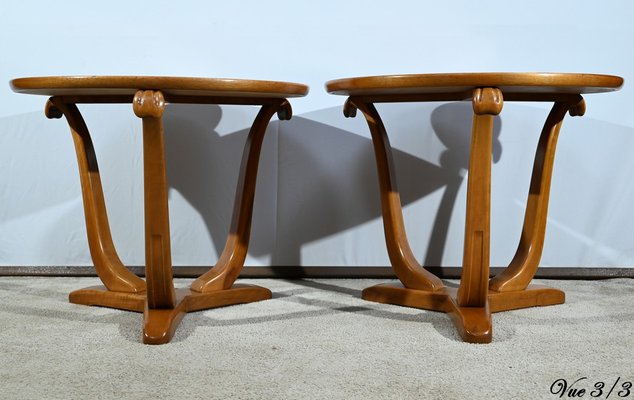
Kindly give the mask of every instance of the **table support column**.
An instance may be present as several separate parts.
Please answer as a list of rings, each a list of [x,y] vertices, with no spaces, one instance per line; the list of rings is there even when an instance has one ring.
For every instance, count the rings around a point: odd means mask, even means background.
[[[175,292],[173,284],[171,258],[168,203],[168,186],[166,172],[163,127],[162,117],[165,107],[164,95],[159,91],[146,90],[136,92],[133,101],[134,114],[143,119],[143,149],[144,183],[145,249],[147,293],[147,300],[149,309],[171,308],[175,306]]]
[[[492,133],[494,117],[502,111],[503,99],[501,91],[496,88],[478,88],[474,90],[472,103],[474,112],[468,178],[464,250],[461,283],[457,296],[458,304],[462,307],[485,307],[487,299],[490,255],[490,201],[491,179]]]
[[[411,252],[405,233],[400,202],[398,195],[387,134],[376,109],[370,101],[352,97],[345,103],[344,112],[345,116],[353,116],[357,108],[363,112],[371,131],[379,175],[385,232],[388,251],[395,273],[402,284],[382,284],[367,288],[363,292],[362,297],[367,300],[445,312],[449,314],[463,339],[468,342],[487,343],[491,341],[491,310],[488,300],[490,196],[492,139],[493,120],[501,111],[503,104],[502,92],[497,88],[475,88],[472,94],[472,101],[474,110],[470,164],[468,185],[463,274],[460,287],[456,289],[444,286],[440,280],[420,266]],[[428,102],[435,98],[430,95]]]
[[[502,92],[496,87],[474,88],[472,102],[474,115],[473,119],[467,191],[466,217],[462,275],[455,301],[452,301],[449,313],[463,338],[470,342],[490,342],[492,337],[491,313],[488,301],[488,287],[490,260],[490,201],[491,179],[492,137],[494,117],[501,112],[503,105]]]

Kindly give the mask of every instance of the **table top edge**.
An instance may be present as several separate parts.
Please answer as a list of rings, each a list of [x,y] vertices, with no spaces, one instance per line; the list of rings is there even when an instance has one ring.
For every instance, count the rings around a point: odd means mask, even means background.
[[[620,90],[624,82],[624,78],[614,75],[583,73],[561,73],[539,72],[530,73],[522,72],[476,72],[474,73],[450,73],[385,75],[365,76],[336,79],[325,82],[325,88],[328,93],[343,95],[353,95],[359,91],[381,93],[386,90],[391,90],[420,88],[423,93],[427,89],[460,87],[458,88],[490,86],[496,87],[541,88],[577,88],[580,94],[585,93],[584,88],[593,89],[592,92]]]
[[[86,91],[113,90],[182,90],[194,92],[219,92],[227,94],[240,96],[241,93],[260,93],[277,97],[301,97],[306,95],[310,89],[307,85],[293,82],[228,78],[183,77],[167,76],[133,76],[80,75],[76,76],[37,76],[16,78],[9,81],[9,85],[14,92],[25,94],[43,94],[54,95],[58,92],[78,90]]]

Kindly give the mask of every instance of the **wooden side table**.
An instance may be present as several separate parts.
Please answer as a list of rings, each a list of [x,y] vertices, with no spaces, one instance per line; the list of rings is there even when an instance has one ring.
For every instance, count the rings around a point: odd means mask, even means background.
[[[258,165],[261,147],[269,120],[276,112],[280,120],[291,119],[291,107],[286,98],[307,95],[308,87],[300,84],[264,81],[223,79],[162,77],[86,76],[82,77],[43,77],[15,79],[10,83],[13,90],[19,93],[51,96],[46,104],[45,113],[48,118],[66,118],[73,137],[78,160],[89,247],[96,271],[104,286],[92,287],[72,292],[69,296],[70,303],[103,306],[144,313],[143,342],[150,344],[169,343],[184,313],[235,304],[252,302],[272,298],[269,289],[253,285],[234,284],[244,263],[248,247]],[[242,158],[230,230],[225,247],[216,265],[193,282],[190,289],[175,289],[173,283],[168,210],[168,185],[166,175],[162,116],[167,103],[232,104],[261,106],[248,135]],[[133,111],[143,122],[144,195],[146,282],[132,273],[121,262],[113,244],[108,222],[96,156],[88,129],[77,107],[78,103],[132,103]]]
[[[344,106],[344,116],[355,117],[357,109],[364,114],[371,132],[377,164],[386,244],[394,272],[402,284],[384,284],[364,289],[362,297],[367,300],[449,313],[464,340],[468,342],[487,343],[492,339],[491,312],[564,303],[565,295],[561,290],[530,284],[538,267],[543,247],[550,186],[557,138],[565,115],[578,116],[585,114],[585,104],[581,94],[615,91],[623,85],[623,79],[616,76],[585,74],[516,73],[457,73],[363,77],[335,80],[325,83],[329,93],[349,96]],[[468,180],[465,236],[461,282],[457,290],[444,286],[440,279],[426,270],[418,263],[409,246],[404,227],[400,200],[394,173],[391,149],[386,130],[374,104],[390,102],[460,101],[469,99],[474,107]],[[543,128],[535,157],[523,228],[517,251],[509,266],[500,274],[489,280],[490,178],[491,170],[493,118],[502,111],[503,101],[546,101],[554,104]]]

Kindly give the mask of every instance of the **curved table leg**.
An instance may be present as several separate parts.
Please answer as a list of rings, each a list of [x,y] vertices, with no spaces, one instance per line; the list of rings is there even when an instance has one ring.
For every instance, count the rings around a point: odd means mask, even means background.
[[[92,287],[73,292],[69,297],[72,303],[109,307],[144,313],[143,341],[147,344],[169,343],[185,313],[235,304],[252,302],[271,298],[271,290],[253,285],[233,285],[243,264],[248,243],[259,156],[264,134],[269,120],[276,111],[281,119],[291,118],[291,106],[283,99],[263,106],[252,127],[245,149],[238,187],[231,233],[221,260],[216,267],[195,282],[191,289],[175,289],[173,285],[169,229],[168,196],[162,119],[165,103],[162,93],[157,90],[137,91],[133,100],[133,111],[143,122],[144,185],[146,266],[147,290],[146,283],[124,267],[115,252],[110,234],[95,155],[87,128],[76,106],[54,97],[47,103],[46,114],[49,118],[67,118],[73,134],[78,158],[90,248],[97,272],[105,286]]]
[[[487,343],[491,341],[491,311],[488,300],[490,198],[490,185],[493,119],[502,110],[503,100],[501,91],[496,88],[479,88],[474,90],[472,102],[474,111],[468,188],[463,269],[461,284],[458,290],[443,287],[442,282],[419,265],[411,254],[405,235],[400,204],[392,170],[391,154],[385,129],[373,105],[364,103],[353,98],[349,99],[344,111],[346,115],[354,115],[354,107],[360,109],[365,115],[372,134],[380,180],[386,241],[395,273],[404,285],[384,284],[365,289],[363,293],[363,299],[449,313],[463,340],[476,343]]]
[[[570,102],[555,102],[547,118],[541,133],[536,152],[525,214],[524,223],[518,248],[512,261],[505,270],[490,281],[492,308],[497,311],[536,306],[559,304],[565,302],[565,294],[561,290],[535,285],[529,285],[537,270],[542,253],[546,228],[549,194],[557,140],[564,117],[568,112],[572,116],[582,116],[585,111],[585,104],[582,97],[579,96]]]
[[[461,281],[458,290],[440,286],[436,290],[424,289],[429,283],[426,274],[415,276],[419,270],[415,261],[404,266],[402,260],[411,255],[402,226],[402,218],[398,192],[389,182],[393,181],[389,144],[384,128],[374,106],[353,97],[349,98],[344,108],[345,116],[354,116],[357,107],[363,111],[371,129],[381,184],[386,239],[395,273],[404,284],[385,284],[364,289],[363,299],[449,313],[461,336],[466,342],[489,343],[492,337],[491,313],[513,309],[564,303],[563,291],[538,285],[529,285],[537,269],[543,247],[550,185],[557,137],[566,113],[575,116],[585,114],[585,104],[581,96],[571,96],[568,100],[556,101],[543,128],[536,155],[521,240],[514,259],[506,270],[489,281],[490,200],[491,168],[491,138],[494,116],[500,113],[503,105],[502,92],[496,87],[474,89],[472,101],[474,111],[467,194],[467,208],[463,265]]]
[[[240,261],[237,257],[231,257],[226,270],[225,284],[229,283],[229,287],[218,290],[209,290],[202,292],[186,289],[175,290],[173,285],[170,247],[168,201],[168,188],[165,163],[162,116],[165,105],[162,93],[158,91],[138,91],[134,98],[133,106],[135,114],[143,120],[144,150],[145,222],[147,299],[143,310],[144,316],[143,342],[147,344],[162,344],[170,341],[178,325],[186,312],[260,300],[271,298],[271,293],[268,289],[247,285],[230,286],[238,275],[246,254],[257,167],[257,158],[262,139],[266,124],[256,119],[256,155],[252,156],[246,155],[249,165],[246,169],[250,171],[247,178],[253,180],[252,187],[248,185],[245,196],[248,210],[248,218],[237,221],[245,241],[243,249],[238,245],[239,251],[245,252]],[[273,114],[267,114],[266,123]],[[255,167],[251,164],[255,158]]]
[[[64,102],[64,97],[52,97],[47,101],[45,113],[48,118],[60,118],[64,116],[69,124],[77,156],[89,248],[96,272],[103,283],[105,287],[100,287],[77,291],[70,294],[70,301],[74,303],[100,305],[104,303],[134,303],[143,298],[143,293],[145,289],[145,282],[130,271],[124,266],[118,256],[111,237],[97,160],[89,132],[80,112],[75,104]],[[128,304],[122,308],[135,307]]]
[[[223,251],[214,267],[194,281],[191,286],[192,292],[211,293],[230,289],[237,278],[244,264],[246,258],[250,235],[252,215],[255,194],[257,173],[261,149],[267,127],[272,116],[277,113],[280,120],[287,120],[291,118],[292,112],[290,104],[284,100],[271,104],[263,105],[253,123],[247,138],[243,153],[236,191],[231,224],[228,237]],[[267,290],[253,285],[253,290],[258,293],[260,299],[271,298],[271,293]]]
[[[344,110],[344,115],[348,117],[354,117],[357,109],[361,110],[368,124],[372,137],[379,180],[385,238],[389,257],[394,271],[396,275],[406,288],[424,291],[435,291],[443,288],[442,281],[421,266],[416,259],[409,245],[407,238],[403,220],[401,202],[396,180],[391,147],[384,125],[373,103],[367,103],[357,98],[352,97],[347,100]],[[371,287],[364,291],[363,298],[375,300],[378,295],[377,290],[382,290],[380,285],[374,291]]]
[[[380,185],[384,227],[386,242],[393,269],[402,284],[382,284],[366,288],[361,297],[367,300],[449,313],[465,341],[482,343],[491,341],[491,317],[487,300],[488,266],[489,194],[491,147],[491,134],[493,115],[501,110],[501,93],[497,91],[499,106],[474,117],[474,136],[470,181],[467,241],[465,248],[466,271],[462,281],[471,283],[462,287],[459,295],[455,289],[444,287],[441,280],[423,268],[414,257],[406,237],[399,194],[396,184],[391,149],[385,128],[374,105],[352,97],[345,103],[344,114],[349,117],[355,115],[357,109],[362,111],[368,123],[372,136]],[[474,99],[474,110],[481,111],[476,105]],[[473,180],[485,182],[474,185]]]

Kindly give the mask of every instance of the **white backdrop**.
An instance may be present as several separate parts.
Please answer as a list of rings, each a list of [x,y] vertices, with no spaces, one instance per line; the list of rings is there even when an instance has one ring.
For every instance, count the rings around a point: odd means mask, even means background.
[[[606,73],[623,76],[627,82],[620,92],[586,96],[586,117],[566,119],[559,141],[542,266],[625,267],[634,266],[634,162],[630,155],[634,147],[634,92],[628,83],[634,72],[634,3],[628,0],[600,2],[539,0],[526,2],[456,0],[432,2],[409,1],[233,2],[189,1],[68,1],[61,3],[22,0],[3,4],[0,20],[0,80],[6,84],[0,91],[0,266],[89,265],[79,181],[70,134],[64,120],[48,120],[43,116],[44,97],[13,94],[7,82],[16,77],[46,75],[161,75],[246,78],[302,82],[311,86],[309,96],[293,100],[294,120],[272,123],[265,143],[257,191],[252,243],[247,265],[310,265],[361,266],[390,264],[384,246],[375,168],[367,126],[362,118],[345,119],[340,111],[344,98],[325,93],[323,82],[342,77],[382,74],[485,71],[535,71]],[[455,266],[461,264],[469,138],[469,104],[430,104],[380,105],[393,144],[409,239],[419,260],[429,265]],[[169,106],[165,116],[173,256],[175,265],[210,265],[216,261],[227,233],[242,142],[257,110],[250,107],[185,106]],[[143,265],[141,124],[128,105],[81,106],[93,136],[99,160],[114,241],[124,262],[129,265]],[[548,110],[541,104],[506,103],[497,125],[492,190],[492,266],[506,265],[512,257],[519,237],[532,162],[539,132]]]

